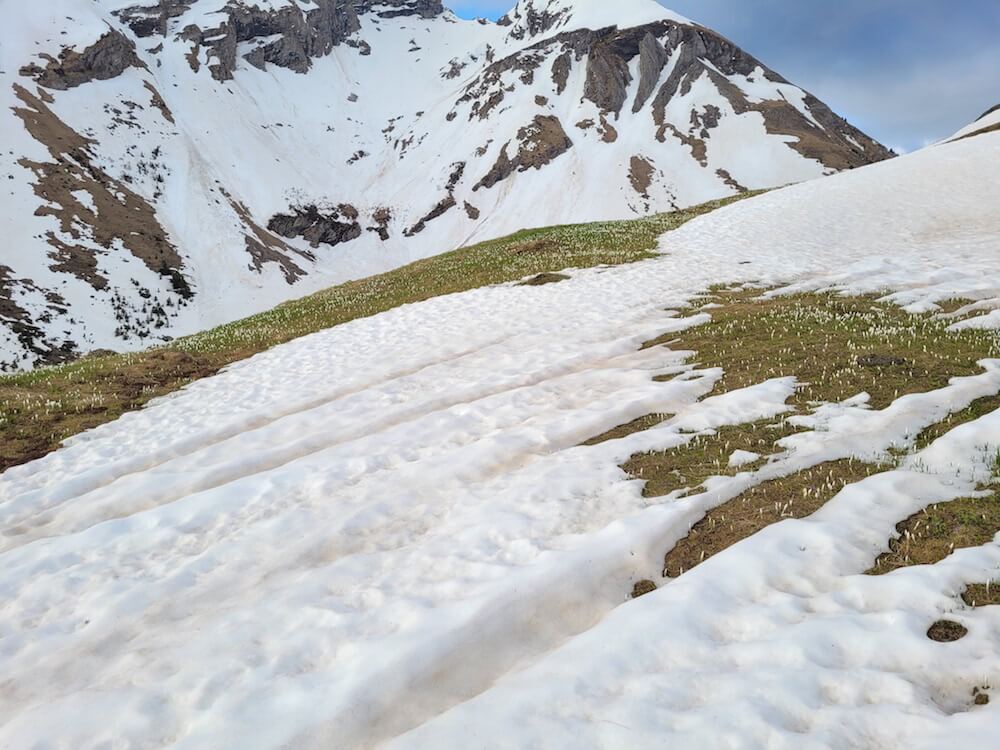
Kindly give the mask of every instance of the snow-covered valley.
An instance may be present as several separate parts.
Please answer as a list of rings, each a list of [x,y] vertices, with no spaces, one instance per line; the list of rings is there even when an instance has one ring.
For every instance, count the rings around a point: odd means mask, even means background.
[[[970,419],[922,446],[916,436],[982,399],[1000,395],[1000,359],[983,360],[979,372],[872,409],[863,398],[812,406],[795,416],[806,427],[765,464],[726,471],[692,491],[651,499],[621,465],[637,454],[678,448],[724,427],[786,417],[799,384],[793,376],[771,378],[733,390],[719,389],[726,367],[699,368],[697,353],[643,343],[707,324],[714,313],[698,297],[717,285],[753,284],[772,291],[874,294],[915,314],[946,314],[958,329],[995,329],[1000,301],[1000,216],[991,203],[1000,192],[1000,133],[987,132],[876,165],[778,190],[713,212],[661,237],[659,257],[625,266],[566,271],[569,280],[537,287],[506,284],[440,297],[340,325],[265,352],[75,439],[54,454],[0,474],[0,748],[602,747],[833,748],[993,747],[999,702],[976,701],[1000,681],[1000,610],[962,603],[963,588],[1000,579],[1000,545],[959,548],[936,563],[866,577],[906,519],[926,508],[987,492],[1000,442],[1000,411]],[[663,558],[706,513],[769,479],[840,459],[878,456],[893,462],[841,490],[811,517],[781,520],[671,579],[662,576]],[[588,439],[649,414],[671,415],[649,429],[591,445]],[[928,627],[944,618],[967,629],[962,639],[947,644],[927,638]],[[628,594],[643,579],[659,588],[633,601]]]

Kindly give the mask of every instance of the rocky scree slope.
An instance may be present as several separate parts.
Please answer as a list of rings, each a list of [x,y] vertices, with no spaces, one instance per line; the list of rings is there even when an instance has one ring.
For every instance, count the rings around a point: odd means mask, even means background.
[[[691,205],[738,192],[800,181],[885,159],[892,154],[810,96],[720,36],[647,0],[523,0],[498,23],[460,20],[434,0],[55,0],[23,5],[6,19],[0,54],[3,148],[0,156],[5,244],[0,249],[0,370],[16,370],[71,359],[96,348],[135,349],[225,322],[320,288],[528,226],[629,217]]]

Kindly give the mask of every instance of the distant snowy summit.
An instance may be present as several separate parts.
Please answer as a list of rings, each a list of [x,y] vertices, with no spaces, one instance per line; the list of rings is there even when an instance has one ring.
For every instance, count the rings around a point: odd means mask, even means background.
[[[68,359],[97,348],[135,349],[234,319],[328,285],[530,226],[631,217],[690,205],[746,190],[787,184],[886,159],[892,153],[723,37],[647,0],[523,0],[498,22],[461,20],[432,0],[49,0],[20,6],[6,18],[0,47],[5,237],[0,253],[0,369],[20,369]]]

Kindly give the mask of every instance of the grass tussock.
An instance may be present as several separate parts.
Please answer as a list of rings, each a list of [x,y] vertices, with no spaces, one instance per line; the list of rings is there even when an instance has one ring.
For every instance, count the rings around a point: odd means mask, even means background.
[[[0,377],[0,471],[40,457],[57,448],[66,438],[107,422],[239,360],[310,333],[434,297],[572,268],[631,263],[651,257],[661,234],[746,195],[681,211],[634,220],[534,229],[423,260],[380,275],[343,284],[210,331],[177,340],[168,347],[137,353],[86,358],[66,365]]]

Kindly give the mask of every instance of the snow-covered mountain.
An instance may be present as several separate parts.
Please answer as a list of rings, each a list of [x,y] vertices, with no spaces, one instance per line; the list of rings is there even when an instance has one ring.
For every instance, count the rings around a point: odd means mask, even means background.
[[[885,159],[891,153],[727,40],[647,0],[523,0],[498,23],[459,20],[436,0],[63,0],[17,4],[7,1],[0,41],[0,76],[4,242],[0,249],[0,369],[16,369],[66,359],[96,348],[131,349],[224,322],[329,285],[528,226],[626,217],[693,204],[739,191],[799,181]]]

